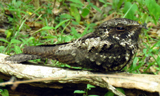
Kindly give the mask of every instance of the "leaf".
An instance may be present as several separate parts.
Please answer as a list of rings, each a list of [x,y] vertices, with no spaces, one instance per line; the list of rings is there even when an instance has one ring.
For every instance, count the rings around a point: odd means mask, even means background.
[[[60,18],[65,18],[70,19],[74,18],[70,15],[68,14],[64,14],[60,15]]]
[[[135,12],[139,9],[138,8],[136,4],[131,4],[130,2],[126,2],[124,6],[123,12],[126,14],[122,17],[126,18],[131,19],[133,20],[137,18],[134,16]]]
[[[79,0],[68,0],[72,2],[71,4],[70,2],[70,6],[73,6],[79,8],[81,8],[85,5]]]
[[[74,93],[78,93],[81,94],[86,92],[82,90],[81,90],[75,90]]]
[[[60,22],[56,27],[55,25],[55,29],[56,29],[62,25],[66,22],[70,20],[68,19],[66,20],[64,20]]]
[[[63,41],[68,42],[70,41],[74,38],[71,36],[65,36],[64,38],[65,40]]]
[[[81,35],[81,33],[80,35],[74,27],[71,28],[71,33],[74,37],[76,39],[80,37]]]
[[[20,47],[15,45],[14,48],[14,49],[17,55],[18,54],[23,52],[21,50]]]
[[[110,91],[109,91],[103,96],[114,96],[114,93]]]
[[[160,5],[158,5],[158,2],[157,4],[155,0],[145,0],[144,2],[146,5],[149,11],[149,13],[153,19],[155,24],[157,24],[157,21],[160,17],[160,13],[159,8],[160,10]]]
[[[47,36],[42,37],[45,39],[51,39],[56,38],[58,37],[51,35],[49,35]]]
[[[147,58],[148,56],[147,49],[143,49],[143,53],[144,53]]]
[[[157,59],[157,63],[160,67],[160,56],[158,56]]]
[[[72,21],[72,24],[77,25],[78,25],[80,24],[75,21]]]
[[[91,4],[90,0],[88,0],[86,1],[90,3],[88,4],[99,12],[101,12],[100,8],[99,8],[92,3]]]
[[[0,38],[0,41],[7,43],[9,43],[6,39]]]
[[[81,14],[84,19],[89,13],[90,11],[88,8],[85,8],[82,10],[82,14]]]
[[[133,61],[132,68],[133,69],[135,69],[137,65],[138,59],[138,57],[135,57]]]
[[[12,44],[20,44],[22,42],[20,40],[12,39],[10,43],[10,44],[14,43]]]
[[[52,29],[56,29],[54,27],[46,26],[41,28],[42,30],[45,29],[49,30]]]
[[[12,32],[8,30],[5,32],[7,34],[6,38],[12,37],[11,36]]]
[[[69,0],[67,1],[71,1],[71,2],[83,5],[83,3],[79,0]]]
[[[119,9],[124,1],[125,0],[113,0],[112,6],[113,5],[112,7],[117,10]]]
[[[119,9],[124,1],[125,0],[119,0],[119,1],[117,5],[117,9]]]
[[[81,19],[80,14],[77,8],[73,6],[70,7],[70,12],[73,17],[75,18],[78,23],[79,23]]]
[[[105,3],[107,2],[104,0],[99,0],[100,2]],[[115,0],[112,1],[114,2]]]
[[[125,94],[125,90],[124,92],[123,88],[116,88],[116,89],[124,94]]]
[[[4,52],[5,48],[4,46],[0,46],[0,51],[1,53]],[[0,78],[0,80],[1,80],[1,79]]]
[[[1,96],[9,96],[9,93],[7,89],[4,89],[1,93],[0,92]]]
[[[87,84],[87,89],[91,90],[91,88],[95,88],[96,87],[90,84]]]

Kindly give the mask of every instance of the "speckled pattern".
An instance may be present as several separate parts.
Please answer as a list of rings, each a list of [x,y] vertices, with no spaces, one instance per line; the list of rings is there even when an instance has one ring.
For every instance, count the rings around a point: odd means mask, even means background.
[[[95,31],[84,36],[72,42],[68,43],[51,45],[31,46],[24,48],[23,53],[21,54],[14,55],[6,58],[6,60],[23,62],[23,61],[40,58],[48,58],[60,61],[60,62],[69,64],[73,66],[79,66],[93,69],[93,71],[106,72],[120,71],[123,67],[124,67],[130,62],[138,47],[138,40],[142,27],[142,25],[135,21],[123,18],[116,18],[107,21],[103,23],[95,29]]]

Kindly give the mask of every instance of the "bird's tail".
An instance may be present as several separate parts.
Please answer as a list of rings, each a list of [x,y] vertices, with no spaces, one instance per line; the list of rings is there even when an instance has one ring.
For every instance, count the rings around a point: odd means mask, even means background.
[[[69,63],[67,64],[74,63],[75,63],[75,58],[74,53],[75,55],[74,51],[76,49],[71,46],[65,46],[65,44],[63,45],[48,45],[34,46],[30,46],[26,47],[23,49],[23,53],[21,54],[17,54],[6,58],[5,60],[10,61],[14,61],[21,62],[29,60],[44,58],[48,58],[50,59],[57,60],[63,63]]]
[[[18,54],[6,57],[5,60],[7,61],[11,61],[22,62],[35,59],[39,59],[43,57],[37,55],[33,55],[21,53],[22,54]]]

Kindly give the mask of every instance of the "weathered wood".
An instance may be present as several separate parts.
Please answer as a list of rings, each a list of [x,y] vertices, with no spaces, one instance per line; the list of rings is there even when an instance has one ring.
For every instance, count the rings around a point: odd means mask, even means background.
[[[125,96],[114,90],[114,87],[120,87],[129,89],[131,88],[143,90],[149,92],[160,92],[160,75],[139,74],[122,73],[108,74],[97,74],[87,71],[78,71],[60,68],[34,65],[20,64],[16,64],[16,62],[12,62],[6,61],[5,62],[4,57],[8,55],[0,54],[0,71],[2,74],[6,74],[6,76],[14,76],[19,79],[27,79],[23,81],[18,81],[7,83],[5,82],[0,84],[1,85],[6,84],[4,85],[17,84],[35,82],[43,82],[47,84],[49,83],[61,84],[68,83],[79,83],[90,84],[95,85],[100,87],[109,89],[116,92],[113,93],[121,94],[121,95],[118,96]],[[43,83],[43,85],[39,84],[35,86],[45,86]],[[48,86],[48,84],[47,87],[53,88],[53,85]],[[56,88],[57,87],[58,88],[57,84],[55,87]]]

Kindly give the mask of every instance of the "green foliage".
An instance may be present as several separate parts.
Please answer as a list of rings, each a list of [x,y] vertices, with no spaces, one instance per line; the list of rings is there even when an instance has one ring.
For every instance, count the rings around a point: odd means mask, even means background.
[[[1,87],[0,90],[0,95],[3,96],[9,96],[9,93],[7,89],[3,89],[3,87]],[[3,79],[0,78],[0,82],[3,82]]]
[[[9,96],[9,93],[7,89],[0,89],[0,92],[1,96]]]
[[[138,8],[136,4],[131,4],[131,2],[125,2],[123,12],[126,14],[122,17],[134,20],[138,19],[137,18],[137,17],[133,15],[136,13],[136,12]]]
[[[88,91],[92,89],[93,88],[97,88],[94,86],[89,84],[88,83],[85,91],[81,90],[75,90],[74,93],[81,94],[83,94],[83,96],[99,96],[97,95],[88,95]]]
[[[134,20],[138,20],[144,23],[144,22],[148,22],[150,21],[155,23],[156,25],[157,23],[157,22],[160,17],[160,12],[158,10],[160,9],[160,5],[154,0],[138,0],[134,1],[130,0],[113,0],[112,7],[114,9],[120,14],[124,14],[123,18],[126,18]],[[124,6],[122,9],[121,7],[124,2]],[[135,17],[137,16],[138,14],[140,18]]]
[[[93,88],[94,88],[96,87],[90,84],[87,84],[87,89],[90,90]]]
[[[82,90],[75,90],[74,93],[82,94],[86,92]]]
[[[103,96],[115,96],[113,92],[109,91]],[[116,88],[116,89],[124,94],[125,94],[124,90],[121,88]]]
[[[79,0],[67,0],[73,2],[69,5],[79,8],[81,8],[85,5]]]
[[[5,49],[5,46],[0,46],[0,53],[3,53]]]
[[[73,17],[75,18],[78,23],[80,22],[81,18],[79,12],[77,8],[73,6],[70,7],[70,12]]]
[[[90,7],[88,6],[86,7],[82,10],[82,14],[81,14],[83,18],[84,18],[88,15],[90,11]]]
[[[114,93],[110,91],[108,92],[103,96],[114,96]]]
[[[160,5],[155,2],[157,1],[153,0],[145,0],[145,3],[148,9],[149,13],[149,14],[152,18],[155,24],[157,24],[158,19],[160,18],[160,13],[159,8],[160,10]]]
[[[112,8],[117,10],[118,11],[119,10],[121,6],[124,1],[125,0],[113,0],[112,6],[113,4]]]

